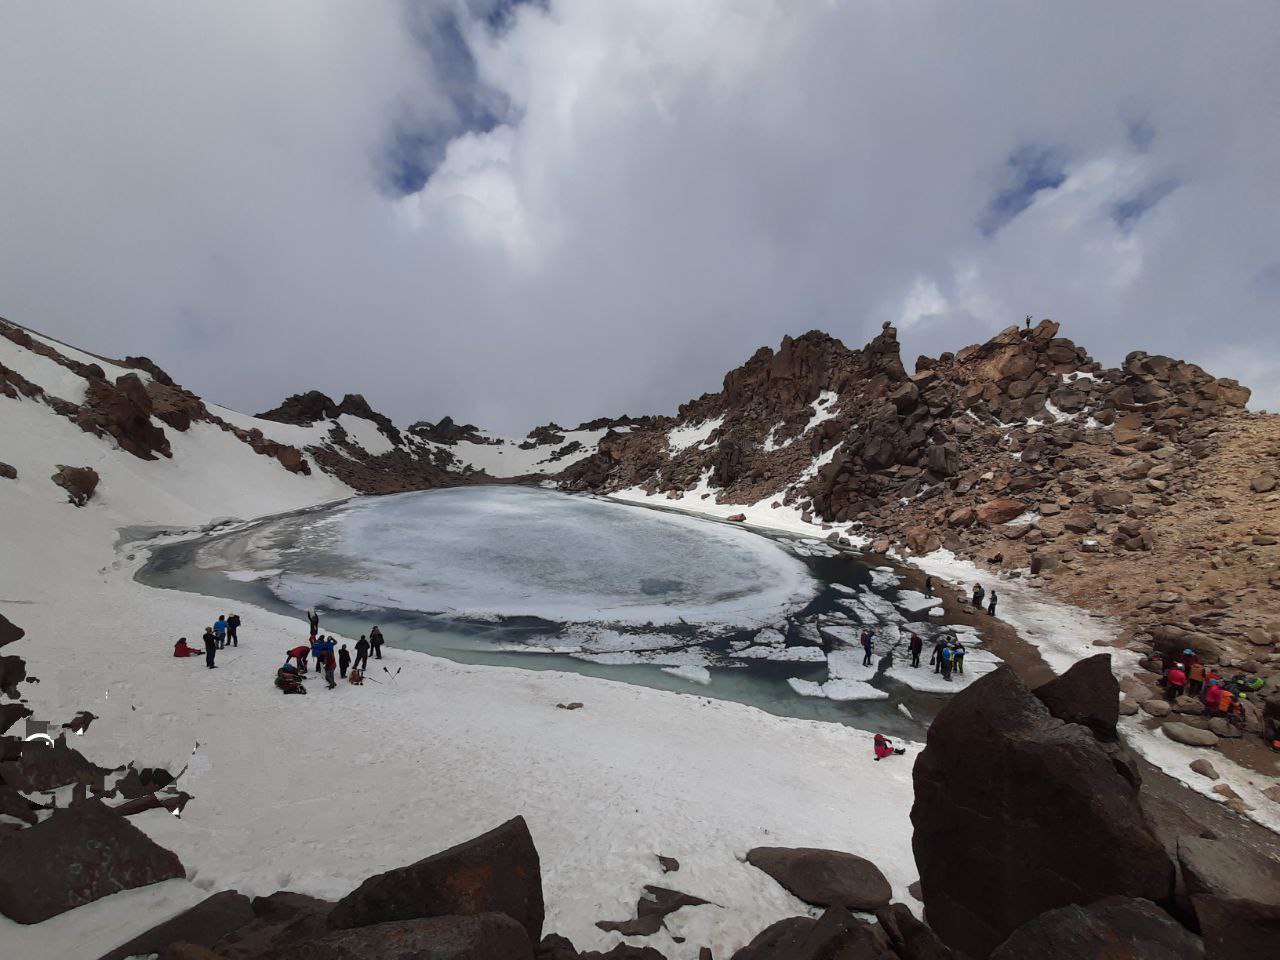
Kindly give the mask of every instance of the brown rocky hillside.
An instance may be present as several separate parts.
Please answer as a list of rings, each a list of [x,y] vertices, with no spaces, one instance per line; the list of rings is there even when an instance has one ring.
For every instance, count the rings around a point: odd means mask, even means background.
[[[602,440],[598,454],[567,469],[560,479],[567,488],[606,491],[635,486],[672,496],[706,485],[719,503],[789,505],[829,527],[831,539],[867,538],[873,552],[949,549],[982,565],[1025,577],[1061,598],[1119,617],[1127,630],[1121,641],[1139,649],[1193,647],[1229,670],[1269,676],[1269,690],[1280,684],[1280,485],[1280,416],[1246,411],[1250,390],[1186,362],[1135,351],[1117,368],[1104,368],[1045,319],[1033,328],[1009,327],[985,343],[917,361],[913,375],[905,371],[892,326],[859,351],[817,331],[784,341],[778,351],[763,348],[724,378],[723,389],[683,405],[678,416]],[[668,432],[699,425],[714,427],[702,442],[676,449]],[[1261,730],[1260,705],[1249,706],[1249,728]],[[1201,717],[1181,715],[1181,720],[1208,725]]]

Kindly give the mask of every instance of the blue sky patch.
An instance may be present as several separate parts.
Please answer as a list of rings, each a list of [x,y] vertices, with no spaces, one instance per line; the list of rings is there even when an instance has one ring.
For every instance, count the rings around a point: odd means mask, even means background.
[[[1005,183],[989,204],[979,224],[984,236],[992,236],[1029,206],[1040,191],[1056,189],[1066,180],[1064,152],[1058,148],[1043,146],[1027,145],[1014,150],[1006,160]]]
[[[1133,196],[1115,203],[1111,209],[1111,216],[1116,225],[1123,230],[1129,230],[1143,216],[1179,186],[1176,180],[1169,179],[1147,186]]]

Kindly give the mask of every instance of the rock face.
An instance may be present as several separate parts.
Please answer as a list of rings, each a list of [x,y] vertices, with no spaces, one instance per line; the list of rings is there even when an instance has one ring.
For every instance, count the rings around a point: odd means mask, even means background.
[[[525,929],[511,917],[498,913],[480,913],[461,916],[444,916],[389,922],[335,933],[301,944],[280,954],[280,960],[425,960],[533,960],[533,950]]]
[[[884,931],[853,916],[841,907],[831,907],[817,920],[805,917],[789,918],[778,922],[765,929],[743,948],[734,954],[732,960],[898,960]]]
[[[415,863],[369,878],[337,904],[327,920],[332,928],[341,929],[429,917],[500,912],[523,924],[530,942],[539,942],[544,915],[539,858],[523,817],[517,817],[485,834]]]
[[[124,960],[132,956],[159,953],[171,944],[179,941],[207,948],[213,947],[221,938],[253,920],[253,912],[248,898],[234,891],[225,891],[213,895],[186,911],[103,955],[99,960]]]
[[[1221,898],[1201,895],[1193,899],[1196,914],[1200,921],[1205,949],[1205,960],[1250,960],[1274,955],[1280,936],[1280,907],[1250,900]]]
[[[110,894],[185,876],[185,870],[176,855],[154,843],[144,833],[97,800],[87,800],[55,812],[40,824],[14,833],[3,841],[3,855],[0,859],[0,913],[22,924],[37,923]]]
[[[1100,740],[1115,741],[1119,712],[1119,684],[1111,670],[1111,655],[1099,654],[1076,663],[1064,673],[1032,691],[1053,716],[1065,722],[1083,725],[1092,731]]]
[[[1085,907],[1071,905],[1047,912],[1023,925],[991,954],[991,960],[1201,960],[1206,954],[1198,939],[1149,901],[1129,898],[1109,898]]]
[[[330,932],[325,920],[334,904],[297,893],[282,891],[266,897],[255,898],[251,905],[253,917],[249,922],[224,935],[215,944],[218,955],[226,960],[262,960],[278,957],[280,951],[292,948],[306,941],[326,935]]]
[[[747,852],[747,862],[762,870],[795,896],[808,903],[823,907],[837,906],[860,911],[871,911],[888,905],[892,895],[891,887],[879,868],[869,861],[849,853],[811,848],[782,848],[760,847]]]
[[[930,924],[946,944],[980,960],[1023,924],[1045,911],[1117,895],[1165,901],[1173,895],[1173,866],[1144,820],[1134,787],[1119,773],[1097,740],[1084,728],[1055,719],[1005,666],[963,690],[941,711],[930,728],[927,743],[914,768],[913,844]]]
[[[1241,844],[1229,844],[1199,837],[1180,837],[1177,854],[1187,895],[1193,898],[1201,894],[1226,899],[1248,899],[1280,907],[1280,864]]]
[[[89,467],[71,467],[64,465],[58,465],[57,472],[52,475],[53,482],[67,491],[69,502],[78,507],[84,506],[92,497],[99,483],[99,476],[95,470]]]

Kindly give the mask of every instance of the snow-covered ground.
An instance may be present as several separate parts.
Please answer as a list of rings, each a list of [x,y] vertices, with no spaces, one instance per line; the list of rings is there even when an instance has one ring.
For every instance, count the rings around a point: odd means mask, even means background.
[[[418,444],[423,447],[443,450],[456,457],[458,469],[482,470],[491,476],[501,478],[540,474],[554,474],[595,453],[599,441],[609,432],[607,428],[592,430],[564,430],[564,443],[540,444],[524,450],[520,445],[529,441],[500,437],[480,431],[481,437],[494,442],[478,443],[463,441],[448,445],[422,441]],[[581,445],[577,451],[555,458],[557,452],[576,442]],[[614,432],[626,432],[629,427],[619,427]]]
[[[119,528],[147,526],[178,532],[223,517],[253,518],[346,496],[351,491],[325,475],[295,476],[219,429],[202,424],[185,433],[169,430],[174,459],[143,462],[76,428],[36,401],[0,399],[5,460],[18,468],[18,481],[0,480],[0,521],[11,549],[0,553],[0,612],[27,630],[29,638],[5,651],[25,656],[40,686],[25,687],[39,718],[61,723],[82,708],[100,717],[75,745],[96,762],[188,767],[179,784],[196,797],[180,820],[157,810],[133,820],[186,863],[189,878],[111,897],[31,928],[0,920],[5,956],[88,960],[220,888],[259,895],[283,888],[337,898],[369,875],[440,850],[517,814],[526,816],[542,856],[549,929],[568,935],[582,948],[605,948],[621,938],[594,928],[595,920],[625,918],[645,882],[673,885],[717,904],[680,911],[667,920],[671,933],[646,939],[669,957],[694,957],[702,945],[725,957],[770,922],[807,909],[741,857],[759,844],[833,847],[867,856],[885,871],[899,900],[916,877],[910,847],[911,767],[918,745],[890,763],[873,763],[868,735],[840,725],[780,718],[744,705],[561,673],[463,665],[391,649],[380,682],[330,691],[313,682],[307,697],[283,697],[270,682],[285,650],[305,635],[305,623],[240,605],[242,645],[221,653],[217,670],[170,656],[175,637],[197,638],[218,614],[233,612],[226,601],[145,587],[132,579],[146,549],[116,542]],[[48,478],[58,462],[93,465],[103,477],[97,496],[77,510]],[[658,853],[679,858],[682,871],[664,878],[655,859]],[[559,710],[565,701],[582,701],[582,710]]]

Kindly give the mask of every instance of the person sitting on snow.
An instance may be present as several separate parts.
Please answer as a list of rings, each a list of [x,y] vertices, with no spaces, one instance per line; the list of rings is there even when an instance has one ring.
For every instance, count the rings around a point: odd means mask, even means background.
[[[175,643],[173,656],[184,658],[190,656],[195,656],[202,655],[203,651],[189,646],[187,639],[183,636]]]
[[[905,748],[894,748],[889,740],[881,734],[877,733],[874,737],[873,749],[875,754],[875,760],[877,761],[889,756],[905,754]]]
[[[359,667],[354,667],[349,670],[348,681],[354,685],[363,685],[363,672]]]

